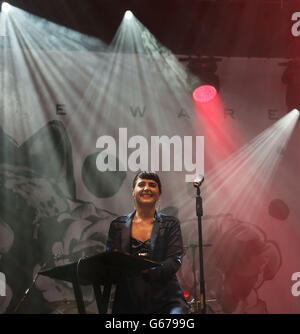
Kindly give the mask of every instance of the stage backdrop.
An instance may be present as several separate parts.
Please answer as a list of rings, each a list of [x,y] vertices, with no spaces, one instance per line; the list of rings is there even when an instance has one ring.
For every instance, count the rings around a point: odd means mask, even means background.
[[[18,48],[11,42],[1,48],[0,217],[0,271],[5,284],[0,297],[0,312],[13,312],[38,271],[44,266],[49,268],[104,251],[109,225],[115,217],[126,214],[135,209],[131,194],[132,180],[138,169],[157,169],[162,181],[162,194],[158,210],[180,218],[185,248],[183,263],[178,275],[188,301],[199,298],[198,222],[196,214],[195,188],[185,177],[204,172],[205,180],[201,188],[203,211],[204,270],[209,313],[300,313],[300,273],[300,237],[299,174],[300,160],[299,149],[300,129],[293,112],[289,115],[285,103],[286,86],[280,81],[284,68],[282,59],[219,58],[217,73],[220,82],[219,99],[212,104],[195,105],[191,95],[190,75],[181,61],[169,52],[138,53],[100,52],[81,50],[45,50]],[[70,284],[39,275],[25,302],[17,311],[21,313],[75,313],[73,290]],[[96,305],[92,289],[84,286],[83,290],[86,306],[90,312],[96,312]]]

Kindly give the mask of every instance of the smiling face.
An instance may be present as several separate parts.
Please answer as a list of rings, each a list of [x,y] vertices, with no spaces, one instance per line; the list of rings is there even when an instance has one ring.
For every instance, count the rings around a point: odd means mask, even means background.
[[[160,192],[158,184],[156,181],[150,179],[146,179],[138,178],[136,181],[135,186],[132,193],[137,205],[153,205],[157,202],[160,197]]]

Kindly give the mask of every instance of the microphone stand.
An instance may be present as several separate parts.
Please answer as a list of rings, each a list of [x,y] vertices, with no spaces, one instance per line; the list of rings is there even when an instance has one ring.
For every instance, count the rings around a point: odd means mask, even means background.
[[[202,199],[200,195],[200,185],[201,184],[197,185],[193,185],[197,188],[196,205],[196,213],[198,217],[198,224],[199,246],[199,260],[200,268],[199,266],[200,272],[200,310],[201,314],[205,314],[206,312],[206,307],[205,286],[204,274],[203,255],[203,251],[202,230],[202,220],[203,212],[202,203]]]

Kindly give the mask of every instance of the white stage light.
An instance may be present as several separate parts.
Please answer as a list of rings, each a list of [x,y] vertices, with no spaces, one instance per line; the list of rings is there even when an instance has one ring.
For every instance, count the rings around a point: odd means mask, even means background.
[[[128,21],[129,20],[133,17],[133,13],[129,10],[128,9],[125,13],[125,17]]]
[[[293,109],[292,112],[293,114],[298,115],[300,114],[300,111],[297,109]]]
[[[3,2],[1,7],[1,11],[4,12],[8,13],[9,12],[11,8],[10,4],[6,3],[8,2]]]

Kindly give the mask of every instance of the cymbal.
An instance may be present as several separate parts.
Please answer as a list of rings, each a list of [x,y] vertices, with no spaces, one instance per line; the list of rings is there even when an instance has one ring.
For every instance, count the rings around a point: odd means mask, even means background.
[[[51,310],[55,311],[60,314],[78,314],[78,310],[76,301],[72,300],[61,300],[57,301],[46,303],[46,306],[50,308]],[[86,309],[86,313],[89,314],[94,314],[96,313]]]

